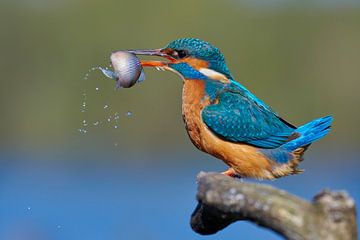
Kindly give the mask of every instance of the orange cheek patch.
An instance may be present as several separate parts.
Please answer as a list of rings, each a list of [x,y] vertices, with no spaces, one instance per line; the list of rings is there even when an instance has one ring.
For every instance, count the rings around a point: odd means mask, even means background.
[[[219,81],[223,83],[228,83],[230,82],[228,78],[222,74],[210,69],[209,68],[209,64],[207,61],[190,57],[188,57],[178,62],[183,62],[188,64],[189,65],[193,68],[205,75],[214,80]]]
[[[208,68],[209,65],[207,61],[203,60],[190,57],[186,58],[180,61],[181,62],[187,63],[189,65],[195,69],[198,70],[202,68]]]

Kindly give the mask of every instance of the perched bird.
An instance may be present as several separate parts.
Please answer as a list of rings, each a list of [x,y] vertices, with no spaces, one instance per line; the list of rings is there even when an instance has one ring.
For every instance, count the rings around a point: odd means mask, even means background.
[[[272,179],[302,172],[298,167],[305,151],[311,143],[316,141],[323,137],[329,132],[333,118],[329,116],[319,118],[299,127],[294,126],[283,119],[267,105],[234,79],[225,62],[225,58],[218,48],[203,40],[192,38],[181,38],[170,43],[165,47],[160,49],[144,50],[127,50],[133,54],[160,56],[168,59],[164,61],[157,61],[141,60],[142,67],[155,67],[171,71],[179,75],[183,80],[182,105],[182,113],[188,134],[193,144],[200,150],[220,159],[230,167],[223,173],[233,177],[248,177],[260,179]]]

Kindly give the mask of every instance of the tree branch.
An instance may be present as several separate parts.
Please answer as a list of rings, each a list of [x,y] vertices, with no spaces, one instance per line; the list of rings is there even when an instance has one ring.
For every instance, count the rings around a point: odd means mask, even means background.
[[[346,192],[333,192],[325,190],[315,196],[312,202],[305,201],[282,190],[277,189],[268,185],[240,182],[233,179],[222,174],[212,173],[200,173],[198,176],[198,191],[197,196],[198,204],[191,217],[191,226],[194,231],[204,235],[213,234],[223,229],[233,222],[240,220],[249,220],[259,225],[273,230],[288,239],[294,240],[307,239],[333,239],[350,240],[357,239],[356,212],[354,200],[348,196]]]

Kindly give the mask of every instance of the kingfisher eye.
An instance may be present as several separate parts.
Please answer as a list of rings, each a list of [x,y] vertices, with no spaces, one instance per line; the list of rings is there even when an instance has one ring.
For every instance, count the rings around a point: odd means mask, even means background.
[[[186,50],[175,50],[174,52],[173,50],[172,56],[175,58],[184,58],[188,56],[188,54]]]
[[[179,58],[184,58],[188,55],[187,52],[188,51],[183,50],[179,50],[178,53]]]

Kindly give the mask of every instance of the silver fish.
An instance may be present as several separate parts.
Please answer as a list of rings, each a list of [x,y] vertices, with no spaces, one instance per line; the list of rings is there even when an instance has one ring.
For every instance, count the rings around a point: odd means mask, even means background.
[[[136,84],[137,82],[141,82],[145,79],[145,75],[139,59],[137,58],[135,54],[129,53],[125,51],[118,51],[111,54],[110,58],[112,67],[113,67],[114,71],[111,75],[109,72],[103,74],[109,75],[116,78],[116,86],[118,87],[129,88]]]

